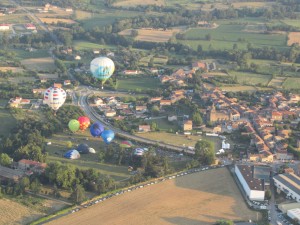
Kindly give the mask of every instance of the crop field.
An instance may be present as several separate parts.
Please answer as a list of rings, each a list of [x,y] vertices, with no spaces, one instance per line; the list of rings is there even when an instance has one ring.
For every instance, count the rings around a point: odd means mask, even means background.
[[[38,74],[38,77],[41,79],[54,79],[52,80],[57,79],[58,79],[58,74],[50,73],[48,74]]]
[[[32,209],[28,207],[26,207],[21,204],[8,199],[2,198],[4,199],[0,199],[0,224],[8,224],[6,225],[13,224],[27,224],[43,215],[43,214]]]
[[[166,42],[175,34],[183,30],[180,28],[174,28],[166,30],[161,29],[143,28],[141,29],[137,29],[138,33],[137,37],[135,37],[135,40],[143,41],[156,42]],[[119,33],[120,35],[124,35],[126,36],[131,35],[132,29],[127,29],[120,32]]]
[[[79,10],[76,10],[75,13],[75,17],[77,20],[81,20],[88,19],[93,17],[93,14],[91,12]]]
[[[282,88],[282,87],[284,83],[287,78],[285,77],[275,77],[277,78],[273,78],[269,83],[268,86],[270,86],[278,88]]]
[[[10,113],[8,109],[0,109],[0,119],[1,123],[0,130],[0,135],[4,135],[4,136],[8,135],[10,130],[14,127],[16,126],[16,120]],[[1,105],[2,107],[2,104]]]
[[[135,135],[142,137],[157,141],[158,142],[175,145],[179,146],[194,147],[197,141],[201,140],[205,140],[210,142],[212,143],[214,147],[216,152],[220,149],[221,149],[221,140],[217,137],[211,137],[199,135],[189,135],[189,136],[170,133],[162,132],[150,132],[146,133],[138,133]]]
[[[87,169],[89,168],[93,168],[104,174],[109,175],[116,180],[122,180],[127,178],[130,176],[128,170],[127,172],[127,167],[108,164],[103,163],[99,163],[95,154],[81,154],[81,158],[76,160],[70,160],[63,157],[63,154],[68,150],[76,148],[78,144],[84,143],[88,145],[96,150],[96,153],[100,149],[106,148],[104,142],[99,138],[93,138],[87,131],[83,133],[79,132],[71,136],[65,133],[56,134],[48,140],[47,138],[47,142],[51,142],[51,145],[46,145],[46,150],[49,154],[48,161],[59,161],[63,163],[69,163],[79,167]],[[73,145],[71,148],[67,148],[67,141],[71,141]],[[85,139],[88,138],[88,140]]]
[[[131,7],[139,5],[156,5],[161,6],[165,5],[165,0],[119,0],[112,4],[115,6],[124,7],[132,6]]]
[[[0,67],[0,71],[4,72],[11,71],[14,73],[20,73],[24,71],[24,69],[19,67]]]
[[[40,18],[40,19],[43,23],[50,24],[54,23],[55,24],[61,22],[61,23],[72,24],[76,23],[75,21],[70,19],[56,18]]]
[[[167,56],[163,58],[161,57],[154,57],[153,55],[150,55],[146,56],[140,59],[139,64],[139,65],[144,66],[148,66],[148,64],[153,57],[153,64],[156,65],[166,65],[167,61],[168,61],[168,57]]]
[[[123,77],[117,78],[117,89],[120,90],[130,90],[134,91],[138,89],[142,91],[145,90],[151,90],[156,89],[160,86],[160,82],[159,79],[152,77],[145,77],[135,76],[133,77]],[[130,76],[132,75],[127,75]]]
[[[215,29],[192,28],[185,32],[186,40],[178,40],[178,42],[186,44],[196,50],[200,43],[205,50],[210,48],[217,49],[232,49],[234,44],[238,44],[237,45],[239,49],[246,49],[248,42],[252,43],[253,46],[258,47],[265,47],[265,46],[277,48],[284,48],[286,45],[286,35],[282,34],[266,34],[253,32],[253,33],[244,31],[245,25],[231,24],[226,23],[221,24]],[[206,40],[206,35],[211,35],[211,41]],[[240,43],[239,39],[244,41]]]
[[[46,50],[37,50],[30,52],[23,49],[12,49],[11,47],[10,51],[14,53],[16,57],[17,58],[21,60],[26,59],[39,58],[48,57],[49,55],[48,51]]]
[[[271,75],[257,74],[253,73],[241,72],[237,72],[234,71],[230,72],[230,74],[233,78],[236,76],[239,83],[244,84],[252,85],[259,84],[265,85],[269,83],[269,82],[272,78]]]
[[[290,78],[287,78],[283,84],[283,88],[286,89],[299,89],[300,85],[300,78],[294,78],[288,77]]]
[[[102,45],[90,42],[84,41],[74,41],[74,48],[77,50],[87,50],[100,49],[107,48],[112,49],[116,48],[114,46]]]
[[[219,87],[223,90],[222,91],[240,92],[241,90],[241,92],[246,91],[253,92],[258,90],[257,88],[253,86],[241,85],[236,85],[232,86],[225,86]]]
[[[32,21],[27,17],[27,15],[26,14],[8,14],[10,15],[0,16],[0,23],[6,23],[15,24],[28,23]]]
[[[21,77],[9,77],[8,80],[9,81],[12,83],[18,84],[26,82],[24,83],[32,83],[37,80],[36,79],[35,77],[27,77],[23,76]]]
[[[27,68],[31,70],[40,71],[48,71],[50,72],[55,70],[56,68],[55,63],[54,65],[54,60],[50,57],[47,57],[43,58],[34,58],[22,60],[21,63],[23,65]]]
[[[295,43],[298,44],[300,44],[300,32],[290,32],[288,36],[288,40],[287,45],[290,46]]]
[[[295,19],[296,20],[290,19],[284,19],[279,21],[288,25],[293,26],[297,28],[300,28],[300,21]]]
[[[180,177],[136,190],[113,198],[106,201],[50,222],[49,224],[61,225],[70,224],[87,224],[91,225],[96,224],[135,224],[144,225],[148,224],[165,225],[169,224],[202,225],[214,224],[218,220],[222,219],[240,221],[256,220],[257,213],[248,209],[236,185],[227,168],[218,168],[220,169],[209,170]]]
[[[260,2],[252,1],[254,2],[248,1],[250,2],[246,1],[248,2],[236,2],[232,3],[232,6],[235,8],[246,8],[244,7],[251,8],[268,8],[270,7],[275,3],[271,2]]]

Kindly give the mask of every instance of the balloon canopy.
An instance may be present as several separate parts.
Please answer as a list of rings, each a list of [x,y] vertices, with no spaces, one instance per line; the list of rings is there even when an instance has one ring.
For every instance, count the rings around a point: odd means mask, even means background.
[[[78,120],[73,119],[69,121],[68,126],[71,131],[74,132],[78,131],[80,127],[80,124]]]
[[[133,145],[131,141],[123,141],[120,143],[120,147],[125,148],[131,148]]]
[[[101,123],[97,122],[95,122],[95,123],[91,125],[90,130],[91,135],[94,137],[100,137],[103,131],[104,131],[104,127]]]
[[[88,154],[89,152],[89,146],[86,144],[80,144],[79,146],[78,144],[77,150],[79,153],[84,154]]]
[[[107,79],[111,78],[110,77],[113,73],[115,69],[115,67],[114,62],[110,59],[106,57],[98,57],[94,59],[93,59],[90,64],[90,69],[93,76],[94,77],[102,81],[102,85]]]
[[[105,143],[108,144],[113,140],[115,135],[113,131],[111,130],[104,130],[101,135],[102,138]]]
[[[63,89],[56,87],[49,87],[44,93],[44,103],[48,105],[51,108],[56,111],[57,110],[63,105],[66,99],[66,93]]]
[[[64,154],[65,159],[66,158],[71,159],[76,159],[80,158],[80,153],[76,150],[70,150],[68,151]]]
[[[90,120],[89,118],[84,116],[80,116],[78,119],[78,121],[80,125],[79,129],[83,131],[87,129],[88,128],[90,124]]]
[[[89,149],[89,153],[96,154],[96,152],[94,148],[89,148],[88,151]]]
[[[136,148],[133,153],[133,155],[137,156],[141,156],[144,155],[145,152],[148,151],[148,148]]]

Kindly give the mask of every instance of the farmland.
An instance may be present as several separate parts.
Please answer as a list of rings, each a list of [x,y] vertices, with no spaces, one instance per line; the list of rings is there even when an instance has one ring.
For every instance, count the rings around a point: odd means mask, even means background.
[[[140,29],[135,29],[139,32],[138,33],[137,37],[135,37],[135,40],[143,41],[158,42],[166,42],[175,34],[183,30],[181,29],[183,28],[174,28],[166,30],[160,29],[151,29],[144,28]],[[129,29],[119,32],[120,35],[131,35],[132,31],[132,29]]]
[[[112,5],[116,6],[120,6],[124,7],[140,5],[156,5],[161,6],[165,5],[165,0],[142,0],[144,1],[140,0],[120,0],[122,1],[117,1]]]
[[[258,2],[252,1],[254,2],[249,1],[251,2],[236,2],[232,3],[232,6],[235,8],[242,8],[246,7],[251,8],[267,8],[271,7],[274,3],[270,2]]]
[[[283,88],[286,89],[299,89],[300,85],[300,78],[294,78],[288,77],[290,78],[287,78],[283,84]]]
[[[282,87],[284,83],[287,78],[283,77],[275,77],[277,78],[273,78],[269,83],[268,86],[271,86],[277,88],[282,88]]]
[[[137,190],[131,193],[127,193],[91,207],[87,210],[84,209],[76,213],[61,218],[49,223],[58,225],[63,224],[126,224],[129,220],[131,224],[155,224],[159,225],[168,224],[210,224],[214,224],[218,219],[243,220],[256,220],[256,212],[249,210],[244,202],[242,197],[229,172],[226,168],[222,168],[193,174],[170,180]],[[185,201],[181,201],[184,197]]]
[[[117,89],[120,90],[133,90],[131,91],[139,90],[143,91],[146,90],[150,90],[157,89],[160,85],[160,83],[158,79],[157,78],[149,77],[138,77],[134,76],[136,77],[121,77],[117,79]]]
[[[192,28],[185,32],[185,40],[177,40],[181,43],[188,45],[196,50],[199,44],[202,44],[203,49],[208,50],[209,48],[218,49],[232,49],[235,42],[240,49],[246,49],[248,42],[252,43],[256,47],[263,47],[265,46],[277,48],[282,48],[286,46],[286,35],[282,34],[265,34],[254,32],[253,33],[244,31],[245,27],[244,25],[224,23],[222,23],[215,29]],[[211,41],[205,39],[207,35],[211,35]],[[244,41],[238,41],[242,39]]]
[[[233,77],[237,77],[238,82],[242,84],[246,84],[250,85],[254,84],[254,85],[258,84],[267,85],[268,83],[271,79],[272,78],[271,75],[258,74],[254,73],[240,72],[231,71],[230,74]]]
[[[10,71],[14,73],[20,73],[24,71],[25,70],[19,67],[0,67],[0,71],[1,71],[5,72]]]
[[[54,65],[54,61],[51,57],[47,57],[45,58],[34,58],[22,60],[21,63],[23,65],[28,69],[38,71],[48,71],[50,72],[55,70],[56,68],[55,63]]]
[[[0,109],[0,119],[1,123],[0,130],[0,135],[2,135],[6,136],[9,132],[16,124],[16,120],[10,113],[8,109]]]
[[[84,41],[75,41],[74,44],[75,49],[77,50],[92,49],[110,48],[111,47],[107,45],[102,45],[90,42]],[[112,47],[111,48],[115,48],[113,47]]]
[[[40,20],[44,23],[50,24],[55,23],[53,24],[60,23],[64,23],[71,24],[76,23],[75,21],[70,19],[54,18],[40,18]]]
[[[287,45],[290,46],[295,43],[298,44],[300,44],[300,32],[290,32],[288,36],[288,41]]]

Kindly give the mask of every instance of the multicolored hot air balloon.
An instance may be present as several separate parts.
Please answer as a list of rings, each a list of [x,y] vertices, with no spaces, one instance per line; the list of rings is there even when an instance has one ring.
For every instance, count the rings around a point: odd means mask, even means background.
[[[104,127],[101,123],[97,122],[95,122],[95,123],[91,125],[90,130],[91,135],[94,137],[100,137],[103,131],[104,131]]]
[[[109,79],[113,73],[115,69],[115,67],[114,62],[110,59],[106,57],[98,57],[94,59],[93,59],[90,64],[90,70],[93,76],[94,77],[102,81],[102,88],[103,90],[103,85],[107,79]]]
[[[83,131],[87,129],[88,128],[90,124],[90,120],[89,118],[84,116],[80,116],[78,119],[78,121],[80,125],[79,129]]]
[[[131,141],[123,141],[120,143],[120,147],[125,148],[131,148],[133,145]]]
[[[68,126],[71,131],[74,132],[78,131],[80,127],[80,124],[78,120],[73,119],[69,121]]]
[[[102,138],[105,143],[108,144],[113,140],[115,135],[113,131],[111,130],[104,130],[101,135]]]
[[[44,93],[44,102],[51,108],[55,111],[57,111],[64,103],[66,99],[66,93],[63,89],[56,87],[49,87]]]

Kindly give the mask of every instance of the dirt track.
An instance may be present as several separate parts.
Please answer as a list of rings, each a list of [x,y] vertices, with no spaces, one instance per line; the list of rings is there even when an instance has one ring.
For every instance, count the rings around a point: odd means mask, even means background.
[[[256,213],[247,208],[238,189],[226,168],[212,170],[193,174],[181,177],[143,188],[111,199],[75,213],[51,222],[50,224],[64,225],[69,224],[95,224],[99,225],[103,224],[116,225],[124,224],[129,225],[147,225],[180,224],[185,225],[198,224],[212,224],[216,221],[222,219],[243,220],[256,219]]]

